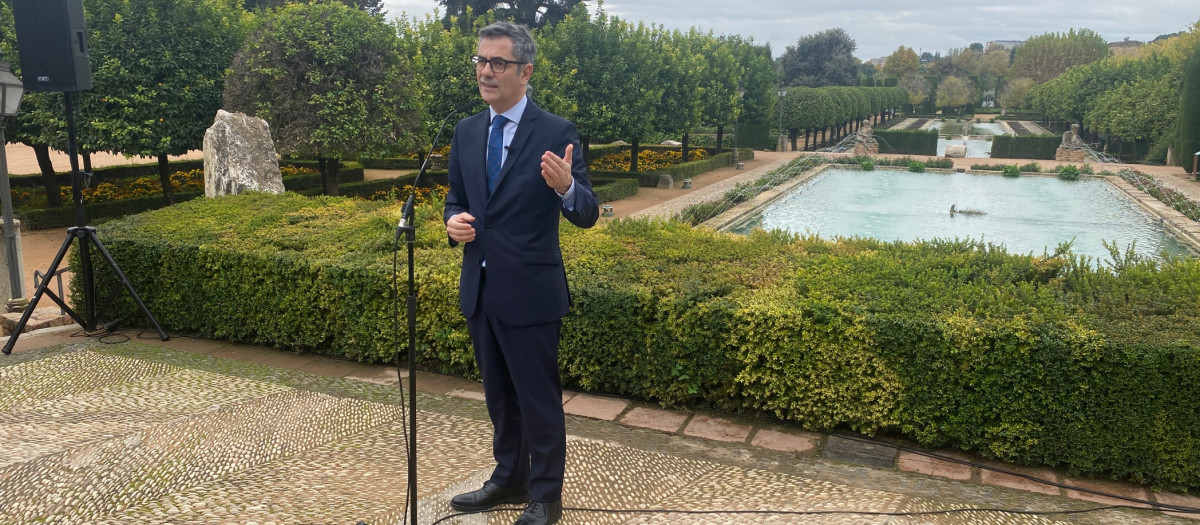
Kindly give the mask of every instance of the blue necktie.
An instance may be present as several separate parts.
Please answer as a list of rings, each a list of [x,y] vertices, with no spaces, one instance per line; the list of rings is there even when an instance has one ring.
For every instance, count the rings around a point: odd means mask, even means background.
[[[497,115],[493,120],[489,137],[487,151],[486,168],[487,174],[489,195],[494,191],[498,181],[502,166],[503,160],[503,156],[502,152],[504,135],[504,126],[510,120],[501,115]]]

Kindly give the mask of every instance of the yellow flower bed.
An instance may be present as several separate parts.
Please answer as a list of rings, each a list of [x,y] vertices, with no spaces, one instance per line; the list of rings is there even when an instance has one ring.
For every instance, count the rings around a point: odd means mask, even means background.
[[[84,201],[94,203],[137,197],[162,194],[162,188],[160,180],[156,177],[143,177],[130,181],[118,181],[117,183],[101,182],[94,188],[86,188],[82,190]],[[204,173],[202,168],[188,171],[177,171],[168,175],[174,192],[200,191],[204,189]],[[283,179],[299,175],[316,174],[316,170],[306,168],[290,166],[279,166]],[[72,186],[60,186],[60,194],[64,202],[71,202]]]
[[[663,151],[647,149],[639,150],[638,161],[638,169],[642,172],[651,172],[667,168],[682,163],[682,150],[669,150]],[[623,152],[603,156],[591,161],[589,168],[593,170],[604,171],[626,171],[630,170],[631,154],[630,149]],[[710,157],[706,149],[689,149],[689,161],[700,160]]]
[[[406,185],[398,189],[394,188],[390,190],[380,190],[364,198],[365,200],[380,201],[402,201],[407,200],[408,195],[413,193],[413,185]],[[427,187],[421,187],[416,189],[415,197],[415,204],[420,205],[431,201],[438,202],[444,199],[448,191],[448,186],[442,185],[436,185],[431,188]]]

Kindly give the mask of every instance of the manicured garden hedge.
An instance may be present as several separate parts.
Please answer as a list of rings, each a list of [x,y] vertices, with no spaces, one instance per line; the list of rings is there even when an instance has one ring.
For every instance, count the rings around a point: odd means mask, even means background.
[[[628,172],[593,170],[589,170],[589,176],[593,178],[612,179],[622,178],[637,179],[639,187],[657,187],[661,174],[669,174],[677,183],[684,178],[689,178],[722,167],[732,165],[732,153],[728,152],[715,155],[705,159],[678,164],[669,168],[650,172]],[[739,148],[740,158],[744,160],[753,159],[753,149]]]
[[[990,157],[995,158],[1015,158],[1049,160],[1053,160],[1057,150],[1062,141],[1059,135],[1027,135],[1023,136],[1005,135],[994,136]]]
[[[603,203],[610,202],[633,196],[637,194],[639,185],[637,181],[631,178],[607,178],[593,177],[589,180],[593,186],[593,190],[597,197],[598,203]]]
[[[166,206],[165,198],[160,194],[96,203],[84,203],[85,215],[89,221],[100,221],[160,208]],[[73,204],[67,201],[63,207],[55,208],[20,210],[16,213],[25,230],[34,230],[75,226],[77,222]],[[360,195],[367,189],[353,185],[364,180],[363,168],[355,162],[343,162],[339,171],[340,182],[339,193],[346,195]],[[319,173],[297,175],[284,179],[285,190],[308,194],[318,194],[323,191]],[[170,164],[173,171],[202,168],[202,161],[182,161]],[[173,195],[177,203],[203,196],[202,192],[178,192]],[[284,161],[280,164],[307,167],[316,162],[294,161]],[[443,185],[446,178],[443,171],[441,178]],[[200,162],[199,166],[191,167],[196,162]],[[373,189],[364,195],[374,193]]]
[[[165,198],[161,194],[95,203],[84,204],[85,216],[91,225],[109,219],[144,212],[165,206]],[[26,231],[77,226],[77,220],[74,205],[70,203],[62,207],[20,211],[17,215],[22,222],[21,227]],[[190,192],[178,192],[173,195],[177,203],[184,202],[203,196],[203,191],[192,191]]]
[[[421,163],[420,159],[408,158],[387,158],[383,159],[365,159],[360,162],[364,168],[369,169],[398,170],[419,169]]]
[[[1193,259],[1154,263],[1116,257],[1108,270],[1075,258],[1009,255],[990,245],[964,240],[915,245],[860,239],[832,242],[777,232],[760,232],[744,237],[691,228],[682,223],[619,220],[588,230],[562,225],[564,253],[575,304],[563,327],[561,362],[567,386],[636,397],[673,405],[705,406],[773,416],[819,430],[840,428],[902,436],[929,446],[957,448],[1020,464],[1065,467],[1072,475],[1132,480],[1170,489],[1200,489],[1200,327],[1200,261]],[[104,224],[100,235],[160,322],[170,331],[387,363],[408,336],[392,312],[405,291],[393,292],[392,253],[399,204],[285,194],[200,199]],[[448,247],[438,205],[418,209],[418,358],[426,369],[474,376],[470,341],[457,303],[460,250]],[[142,320],[130,301],[122,297],[111,316]],[[98,290],[109,290],[113,278],[98,264]]]
[[[880,130],[873,131],[879,146],[879,152],[886,154],[904,154],[933,156],[937,154],[937,147],[938,133],[934,130]]]
[[[151,177],[158,177],[158,163],[153,163],[135,165],[95,168],[93,171],[92,186],[101,182],[111,181],[128,178]],[[27,174],[10,176],[10,187],[14,188],[23,187],[44,187],[43,179],[41,174]],[[203,159],[174,161],[169,163],[169,171],[187,171],[203,168]],[[59,186],[68,186],[72,185],[71,175],[70,171],[61,171],[56,173]]]

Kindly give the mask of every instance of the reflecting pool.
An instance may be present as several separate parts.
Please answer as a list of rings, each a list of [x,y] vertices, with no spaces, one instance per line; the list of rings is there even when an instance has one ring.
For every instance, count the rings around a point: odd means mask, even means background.
[[[1073,252],[1106,261],[1110,258],[1101,241],[1114,241],[1124,250],[1136,240],[1136,253],[1157,257],[1161,250],[1171,254],[1187,254],[1188,248],[1162,228],[1157,219],[1104,180],[1090,178],[1069,183],[1052,177],[1023,176],[1018,178],[960,173],[918,173],[884,170],[866,172],[831,168],[768,206],[748,222],[732,230],[744,233],[755,227],[816,234],[824,238],[862,236],[888,241],[969,238],[1005,246],[1008,252],[1021,254],[1053,252],[1059,243],[1074,240]],[[959,210],[976,210],[983,214],[950,214],[952,204]]]
[[[951,139],[939,138],[937,144],[937,150],[936,155],[939,157],[945,156],[947,146],[952,145],[966,145],[966,154],[965,158],[990,158],[990,153],[992,146],[992,141],[975,139]]]

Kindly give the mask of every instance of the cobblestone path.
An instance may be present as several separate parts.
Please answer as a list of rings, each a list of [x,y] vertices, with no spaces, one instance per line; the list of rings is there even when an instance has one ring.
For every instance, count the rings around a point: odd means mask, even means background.
[[[361,520],[373,525],[398,523],[404,518],[403,501],[407,479],[401,393],[394,387],[343,378],[323,377],[130,342],[109,345],[87,340],[9,356],[0,362],[0,523],[129,524],[351,524]],[[570,421],[565,505],[570,508],[605,508],[616,512],[568,510],[562,524],[774,523],[919,524],[1055,524],[1045,517],[994,512],[907,517],[855,514],[660,514],[629,511],[648,509],[817,512],[854,510],[864,512],[935,511],[966,506],[951,484],[914,476],[808,460],[747,458],[735,449],[700,450],[700,445],[665,436],[612,429],[598,421]],[[424,524],[452,513],[446,502],[451,494],[478,487],[490,471],[490,427],[480,402],[420,393],[420,513]],[[508,511],[452,518],[444,523],[481,524],[511,523],[519,512]],[[1026,506],[1037,497],[969,486],[970,491],[987,490],[995,506]],[[1091,505],[1057,498],[1052,501],[1060,508],[1086,508]],[[830,478],[836,470],[859,481],[847,484]]]

